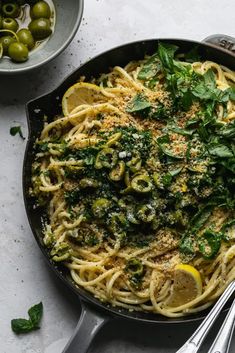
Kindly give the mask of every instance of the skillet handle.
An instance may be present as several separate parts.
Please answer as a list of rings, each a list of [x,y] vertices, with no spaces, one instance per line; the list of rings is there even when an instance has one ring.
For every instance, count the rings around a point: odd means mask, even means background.
[[[227,35],[220,34],[217,34],[209,36],[202,41],[211,45],[211,46],[219,48],[221,51],[221,49],[226,52],[228,52],[234,56],[235,56],[235,38],[232,37]]]
[[[111,318],[107,316],[101,312],[95,311],[89,306],[85,302],[81,301],[82,308],[80,318],[73,334],[62,353],[87,353],[90,346],[92,342],[96,335],[104,324],[110,320]]]

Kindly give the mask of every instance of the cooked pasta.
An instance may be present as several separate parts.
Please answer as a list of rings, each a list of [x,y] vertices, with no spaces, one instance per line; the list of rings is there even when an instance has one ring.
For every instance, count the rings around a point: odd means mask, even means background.
[[[66,92],[62,102],[64,115],[55,117],[54,121],[46,123],[35,145],[31,193],[39,205],[47,208],[47,219],[44,231],[44,242],[54,262],[63,262],[68,269],[75,284],[86,289],[103,302],[126,309],[158,313],[170,317],[178,317],[203,310],[212,304],[235,277],[235,219],[234,215],[235,165],[235,73],[227,68],[211,61],[193,60],[190,54],[176,56],[177,47],[160,43],[155,54],[140,61],[129,62],[124,68],[118,66],[87,83],[84,77]],[[190,278],[195,290],[190,287],[180,294],[180,283],[176,283],[176,269],[180,270],[182,275]]]

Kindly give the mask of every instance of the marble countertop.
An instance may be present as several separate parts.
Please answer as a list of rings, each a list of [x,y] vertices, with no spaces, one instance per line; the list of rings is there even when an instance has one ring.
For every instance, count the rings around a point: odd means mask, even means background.
[[[212,34],[219,33],[234,36],[235,2],[230,0],[118,0],[86,0],[83,18],[79,31],[70,45],[61,55],[52,62],[32,73],[13,77],[0,76],[0,236],[0,309],[0,353],[60,353],[71,335],[79,317],[80,309],[79,299],[60,283],[48,267],[32,235],[25,213],[22,194],[22,166],[26,140],[22,140],[19,136],[12,137],[9,132],[10,127],[17,125],[22,127],[23,134],[27,137],[27,126],[24,106],[27,101],[54,88],[70,73],[82,63],[99,53],[120,44],[135,40],[157,37],[174,37],[200,40]],[[137,353],[145,351],[147,353],[174,353],[197,327],[198,323],[173,326],[144,326],[137,323],[118,320],[102,328],[89,352],[118,353]],[[41,301],[44,305],[44,313],[41,325],[41,329],[27,335],[17,336],[11,331],[10,322],[12,318],[25,317],[29,307]],[[205,352],[221,321],[218,322],[201,352]],[[235,352],[235,340],[229,352]]]

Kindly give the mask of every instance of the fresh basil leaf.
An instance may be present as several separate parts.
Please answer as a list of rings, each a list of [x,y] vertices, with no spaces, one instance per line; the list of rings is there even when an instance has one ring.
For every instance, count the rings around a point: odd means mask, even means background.
[[[196,125],[197,123],[198,125],[199,120],[197,119],[189,119],[186,123],[186,128],[189,128]]]
[[[179,156],[174,154],[162,144],[159,145],[159,146],[162,153],[169,157],[176,159],[179,159],[180,160],[184,158],[183,156]]]
[[[193,255],[195,252],[195,241],[191,234],[185,234],[181,239],[179,247],[181,253],[185,254],[186,255]]]
[[[153,89],[158,81],[158,79],[157,78],[153,78],[151,79],[146,83],[145,84],[149,89]]]
[[[30,319],[28,320],[20,318],[19,319],[15,319],[11,320],[11,327],[14,332],[18,334],[32,332],[30,331],[34,330],[34,326]]]
[[[175,127],[171,127],[169,128],[171,131],[184,136],[191,136],[195,131],[195,129],[188,130],[180,128],[176,126]]]
[[[173,177],[177,175],[182,171],[182,167],[172,170],[168,171],[169,174]]]
[[[213,259],[217,254],[220,248],[221,244],[221,237],[222,237],[221,233],[217,233],[212,231],[208,229],[203,234],[198,240],[199,251],[200,251],[205,259]]]
[[[235,174],[235,158],[229,158],[228,160],[224,160],[220,161],[221,166],[222,165],[228,170]]]
[[[207,88],[211,90],[216,89],[216,78],[214,73],[212,69],[208,69],[210,70],[207,70],[205,74],[203,75],[205,86],[206,84]]]
[[[227,90],[229,90],[230,99],[234,101],[235,101],[235,87],[231,87]]]
[[[227,124],[220,129],[219,134],[221,136],[225,138],[231,138],[235,137],[235,120],[234,122]]]
[[[180,168],[172,170],[169,170],[166,174],[162,176],[161,180],[163,184],[163,185],[167,187],[171,185],[172,182],[174,177],[180,173],[182,169],[182,167],[180,167]]]
[[[196,233],[206,222],[209,218],[212,212],[214,206],[212,205],[206,205],[197,212],[191,220],[190,225],[191,223],[191,231],[192,233]]]
[[[33,306],[28,310],[29,319],[22,319],[24,318],[15,319],[11,320],[11,326],[13,331],[18,334],[21,333],[27,333],[34,330],[39,329],[39,323],[41,319],[43,310],[43,306],[41,301],[40,303]]]
[[[163,43],[159,43],[158,48],[158,53],[161,64],[163,69],[168,71],[173,72],[174,70],[174,55],[178,48],[177,46]]]
[[[18,133],[23,140],[25,139],[25,138],[22,133],[21,127],[19,126],[13,126],[15,127],[11,127],[10,129],[10,133],[13,137],[14,136]]]
[[[169,143],[170,143],[170,139],[168,134],[164,134],[166,135],[163,135],[157,138],[156,140],[158,144]]]
[[[28,314],[30,318],[32,323],[33,323],[34,328],[38,327],[40,326],[38,326],[42,316],[43,310],[43,305],[41,301],[40,303],[33,306],[28,310]]]
[[[160,70],[160,63],[158,55],[158,53],[156,53],[150,57],[143,66],[139,72],[137,78],[141,80],[149,80],[155,77]]]
[[[148,116],[150,118],[160,120],[167,119],[169,115],[169,113],[165,106],[162,103],[158,102],[159,103],[154,104],[150,109]]]
[[[208,151],[210,155],[221,158],[227,158],[232,157],[234,156],[231,150],[225,145],[219,144],[215,144],[217,145],[212,145],[208,147]]]
[[[131,113],[135,113],[140,112],[146,110],[146,109],[151,107],[151,104],[146,98],[143,94],[139,93],[128,103],[128,104],[126,108],[126,112]]]
[[[227,90],[222,91],[216,87],[216,82],[215,75],[212,69],[209,69],[202,77],[199,83],[193,87],[192,92],[194,96],[202,100],[211,100],[216,101],[220,103],[224,103],[228,101],[229,100],[230,92]]]
[[[170,173],[166,173],[166,174],[162,176],[161,181],[164,186],[167,187],[171,185],[173,177],[172,176]]]

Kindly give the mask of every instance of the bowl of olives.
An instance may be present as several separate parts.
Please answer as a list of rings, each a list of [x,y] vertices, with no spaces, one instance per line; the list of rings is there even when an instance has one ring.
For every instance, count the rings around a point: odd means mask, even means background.
[[[83,0],[0,0],[0,74],[20,73],[34,69],[50,61],[65,49],[76,33],[82,18],[83,8]]]

